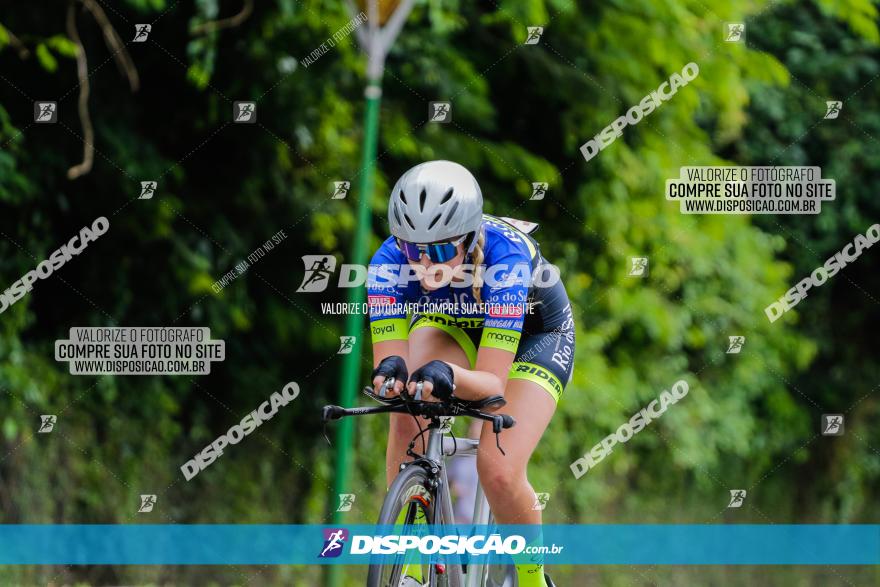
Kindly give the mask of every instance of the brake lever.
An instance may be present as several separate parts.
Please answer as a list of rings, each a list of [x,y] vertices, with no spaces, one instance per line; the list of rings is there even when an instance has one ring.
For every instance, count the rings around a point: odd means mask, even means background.
[[[386,380],[380,388],[380,396],[384,398],[387,394],[388,390],[392,390],[394,386],[396,381],[395,377],[391,377]]]
[[[325,439],[328,443],[328,445],[332,447],[332,444],[327,434],[326,429],[328,421],[332,419],[329,412],[332,411],[331,406],[325,406],[322,411],[322,433]]]
[[[326,432],[327,421],[325,420],[323,421],[322,432],[324,437],[328,444],[328,445],[332,447],[332,444]]]
[[[496,445],[498,449],[502,454],[502,455],[506,456],[506,453],[503,449],[500,444],[500,434],[503,428],[503,420],[502,416],[498,415],[499,416],[493,416],[492,420],[493,426],[493,431],[496,437]]]

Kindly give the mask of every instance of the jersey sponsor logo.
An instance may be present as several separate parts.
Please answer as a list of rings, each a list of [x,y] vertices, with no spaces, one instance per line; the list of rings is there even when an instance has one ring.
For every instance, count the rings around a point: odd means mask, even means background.
[[[395,298],[391,296],[375,295],[368,295],[368,304],[371,306],[376,306],[393,305],[395,302]]]
[[[558,394],[562,394],[562,386],[553,375],[553,374],[546,370],[537,366],[525,364],[521,364],[516,367],[515,372],[525,374],[531,375],[537,378],[545,380],[555,389]]]
[[[506,291],[501,294],[501,301],[506,302],[522,301],[523,302],[527,300],[527,293],[528,293],[526,289],[517,289],[513,291]]]
[[[370,316],[371,320],[378,321],[399,318],[399,314],[393,311],[382,312],[378,311],[371,311]],[[381,334],[376,332],[374,330],[374,334]]]
[[[493,328],[511,330],[521,330],[523,324],[523,320],[507,319],[485,319],[484,328]]]
[[[554,363],[560,366],[566,373],[573,358],[574,332],[574,323],[571,306],[569,303],[564,310],[566,318],[562,324],[556,329],[558,336],[555,349],[551,359]]]
[[[462,328],[480,328],[483,326],[484,318],[471,318],[457,319],[445,316],[433,314],[422,314],[427,320],[439,323],[444,325]]]
[[[487,347],[495,348],[511,352],[515,352],[519,345],[520,339],[520,332],[516,330],[509,330],[497,329],[493,327],[484,327],[481,339],[481,344]]]
[[[513,335],[495,332],[487,332],[487,340],[497,340],[506,343],[517,345],[519,341],[519,337]]]
[[[378,336],[386,334],[392,334],[395,330],[395,324],[388,324],[390,325],[379,326],[375,326],[377,325],[372,326],[372,332],[373,336]]]
[[[551,360],[562,368],[562,369],[567,371],[570,362],[572,357],[572,350],[570,346],[566,344],[558,351],[553,353]]]

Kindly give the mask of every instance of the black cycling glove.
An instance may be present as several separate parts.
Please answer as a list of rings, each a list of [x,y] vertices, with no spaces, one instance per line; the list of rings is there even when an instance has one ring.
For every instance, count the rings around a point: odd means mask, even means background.
[[[382,376],[387,379],[392,377],[399,381],[404,382],[407,380],[408,372],[405,362],[400,356],[392,355],[383,359],[373,371],[371,377]]]
[[[415,371],[410,377],[409,382],[415,382],[417,383],[422,381],[431,382],[433,386],[431,394],[439,399],[444,400],[449,398],[452,394],[454,387],[454,377],[452,368],[445,362],[438,360],[434,360],[424,365]]]

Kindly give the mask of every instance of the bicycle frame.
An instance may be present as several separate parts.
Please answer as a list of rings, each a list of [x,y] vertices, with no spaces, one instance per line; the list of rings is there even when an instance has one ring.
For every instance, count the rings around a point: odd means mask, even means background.
[[[490,508],[478,477],[477,482],[472,524],[487,525],[490,520]],[[443,451],[444,456],[459,455],[476,457],[479,444],[479,440],[471,439],[461,439],[465,447],[457,447],[458,439],[453,443],[451,438],[444,438],[443,441],[449,441],[449,452]],[[465,587],[482,587],[486,581],[484,575],[486,571],[486,564],[469,564],[466,578]],[[445,466],[443,472],[443,485],[448,488],[448,481],[445,477]],[[444,442],[445,450],[448,444]]]
[[[500,431],[515,425],[515,420],[507,414],[489,414],[479,410],[485,406],[503,404],[502,396],[494,396],[471,406],[456,399],[454,404],[446,404],[407,399],[386,399],[375,394],[371,388],[366,387],[363,392],[385,405],[370,407],[344,408],[337,406],[324,406],[321,418],[325,422],[348,416],[358,416],[385,413],[408,413],[426,418],[431,422],[423,432],[428,436],[423,455],[413,451],[418,436],[411,441],[407,454],[414,459],[402,465],[400,470],[410,466],[419,466],[425,469],[434,492],[435,502],[432,524],[455,523],[446,468],[446,458],[455,455],[476,457],[480,440],[464,438],[447,437],[445,422],[450,416],[461,415],[490,422],[496,435],[496,444],[503,454],[498,438]],[[465,574],[462,565],[450,565],[446,570],[450,587],[486,587],[489,566],[483,561],[479,564],[469,563]],[[490,507],[478,479],[472,523],[478,525],[488,525],[491,519]],[[463,585],[464,574],[467,582]]]
[[[467,438],[451,438],[446,436],[442,426],[432,426],[428,429],[428,441],[424,458],[437,466],[439,479],[440,509],[444,520],[454,520],[453,512],[446,467],[446,457],[461,456],[476,457],[479,444],[479,440]],[[482,587],[486,581],[486,564],[472,564],[467,565],[468,573],[463,573],[460,567],[456,566],[457,578],[450,577],[450,585],[462,585],[462,578],[465,578],[464,587]],[[490,508],[481,485],[478,479],[477,483],[472,524],[487,525],[490,520]]]

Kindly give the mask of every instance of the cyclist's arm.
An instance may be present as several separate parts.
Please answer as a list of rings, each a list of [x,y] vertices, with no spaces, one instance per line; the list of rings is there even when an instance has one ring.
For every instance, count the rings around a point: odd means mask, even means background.
[[[367,289],[370,318],[371,339],[373,344],[373,365],[375,369],[383,359],[395,355],[402,358],[410,371],[416,367],[408,364],[408,327],[406,314],[400,305],[409,298],[406,285],[401,285],[396,278],[395,268],[399,268],[406,261],[402,254],[395,247],[393,238],[388,238],[371,258],[368,276]],[[384,382],[385,376],[377,376],[372,381],[374,389]],[[395,383],[394,391],[398,392],[403,389],[404,381]]]
[[[503,395],[506,386],[509,370],[514,358],[514,353],[504,350],[488,347],[481,347],[478,353],[475,369],[471,370],[455,365],[451,365],[454,375],[456,397],[468,400],[476,400],[495,395]]]
[[[528,276],[530,269],[529,259],[523,245],[492,255],[493,262],[511,268],[511,272],[505,280],[507,284],[487,284],[482,290],[483,301],[487,304],[483,330],[474,370],[453,366],[456,396],[468,399],[475,400],[494,395],[503,395],[512,363],[521,337],[525,314],[525,302],[528,296]]]

